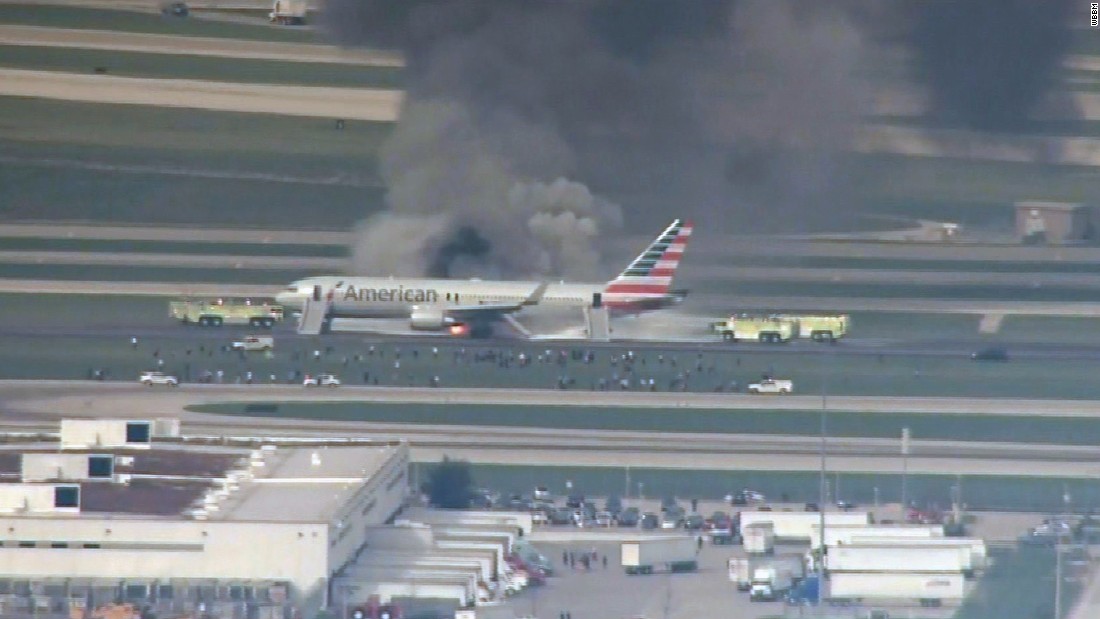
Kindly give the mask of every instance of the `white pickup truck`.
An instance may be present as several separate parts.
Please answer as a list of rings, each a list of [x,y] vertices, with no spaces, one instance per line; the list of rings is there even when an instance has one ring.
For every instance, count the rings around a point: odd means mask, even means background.
[[[274,345],[274,338],[270,336],[259,336],[249,335],[237,341],[232,342],[231,348],[236,351],[265,351],[272,350]]]
[[[793,383],[791,380],[773,379],[764,379],[757,383],[753,383],[748,385],[747,389],[750,394],[778,394],[785,395],[793,392]]]

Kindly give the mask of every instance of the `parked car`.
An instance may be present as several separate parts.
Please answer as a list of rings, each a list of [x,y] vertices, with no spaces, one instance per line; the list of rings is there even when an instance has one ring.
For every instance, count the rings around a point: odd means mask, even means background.
[[[566,507],[573,508],[577,508],[581,507],[585,503],[585,499],[584,495],[576,494],[570,494],[566,500]]]
[[[622,511],[618,516],[618,522],[619,526],[628,527],[633,527],[638,525],[641,517],[640,514],[639,509],[635,507],[629,507]]]
[[[703,516],[699,514],[693,514],[688,516],[684,522],[684,528],[694,531],[698,531],[704,529],[705,520]]]
[[[667,512],[673,509],[679,509],[679,506],[675,498],[676,497],[664,497],[661,502],[661,512]]]
[[[643,530],[652,530],[658,528],[659,524],[659,519],[658,515],[652,512],[646,512],[641,516],[640,525]]]
[[[971,354],[971,360],[978,361],[986,361],[1005,362],[1009,360],[1009,356],[1007,350],[1002,347],[988,347],[979,350]]]
[[[674,529],[683,526],[685,519],[683,510],[677,508],[666,511],[663,515],[659,526],[663,529]]]
[[[565,508],[561,508],[555,510],[550,513],[550,523],[554,525],[568,525],[573,523],[572,510]]]
[[[715,511],[709,519],[710,525],[712,529],[726,529],[730,528],[732,524],[732,520],[727,512],[721,511]]]
[[[325,386],[336,387],[342,384],[339,378],[332,374],[321,374],[316,376],[306,375],[303,381],[303,386],[309,387],[312,386]]]
[[[752,503],[762,503],[766,501],[766,498],[764,494],[750,489],[742,489],[733,495],[731,502],[734,505],[746,505]]]
[[[595,522],[597,526],[604,527],[608,527],[612,526],[613,522],[613,517],[611,513],[606,511],[601,511],[596,514],[595,518]]]
[[[175,387],[179,384],[178,377],[170,375],[160,372],[150,371],[141,373],[139,380],[140,383],[147,386],[160,385]]]
[[[536,500],[544,500],[550,498],[550,492],[547,486],[537,486],[534,491],[533,495]]]
[[[619,515],[622,511],[622,501],[617,495],[610,495],[605,503],[605,511],[610,512],[614,516]]]

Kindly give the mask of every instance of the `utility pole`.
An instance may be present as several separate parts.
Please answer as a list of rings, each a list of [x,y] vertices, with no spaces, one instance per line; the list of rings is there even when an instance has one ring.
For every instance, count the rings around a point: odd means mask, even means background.
[[[908,507],[907,475],[908,463],[908,458],[910,450],[910,431],[909,427],[904,427],[902,431],[901,447],[903,463],[901,493],[902,513],[902,519],[905,520],[907,515]]]

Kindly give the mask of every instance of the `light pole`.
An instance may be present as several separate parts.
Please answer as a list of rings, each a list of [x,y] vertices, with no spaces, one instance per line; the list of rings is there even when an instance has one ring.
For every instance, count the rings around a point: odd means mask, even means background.
[[[827,493],[826,486],[827,482],[826,461],[827,408],[828,372],[828,355],[823,353],[821,358],[823,362],[821,385],[820,440],[819,453],[820,457],[819,518],[820,544],[820,562],[818,572],[817,605],[818,611],[822,612],[824,597],[824,577],[827,548],[826,543],[826,519],[825,514]]]
[[[1059,531],[1057,540],[1055,544],[1056,564],[1055,568],[1054,619],[1061,619],[1062,581],[1062,551],[1061,534]]]

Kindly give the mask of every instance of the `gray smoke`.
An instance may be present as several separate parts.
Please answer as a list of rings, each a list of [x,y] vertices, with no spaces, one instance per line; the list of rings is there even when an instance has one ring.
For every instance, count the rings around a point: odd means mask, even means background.
[[[784,225],[835,215],[845,183],[833,157],[849,145],[850,131],[863,110],[862,88],[852,74],[863,43],[845,8],[818,8],[796,0],[695,0],[683,3],[660,0],[529,0],[328,0],[324,16],[332,36],[341,44],[400,47],[407,56],[407,98],[400,122],[382,152],[382,174],[388,188],[388,211],[370,220],[355,251],[357,269],[374,273],[381,271],[513,276],[548,275],[587,277],[600,274],[599,238],[626,224],[634,233],[653,232],[675,216],[702,218],[708,229],[742,230],[762,222]],[[388,251],[398,242],[421,256],[395,263]],[[469,230],[489,246],[470,242]]]
[[[935,111],[945,118],[982,130],[1011,130],[1025,127],[1030,115],[1050,89],[1061,61],[1071,42],[1070,15],[1074,7],[1081,7],[1080,20],[1085,20],[1084,6],[1071,0],[968,0],[960,2],[931,2],[920,0],[909,8],[915,25],[911,33],[913,50],[917,53],[918,67],[929,88]]]

